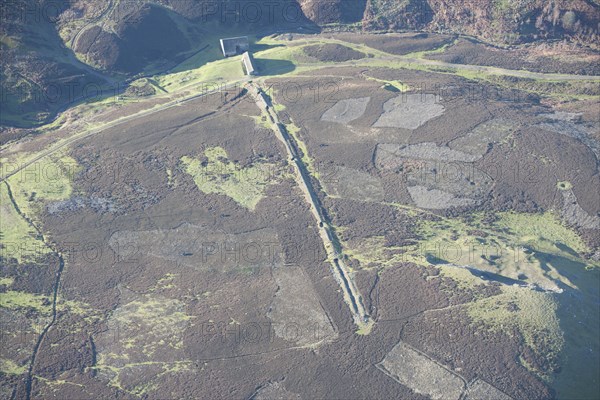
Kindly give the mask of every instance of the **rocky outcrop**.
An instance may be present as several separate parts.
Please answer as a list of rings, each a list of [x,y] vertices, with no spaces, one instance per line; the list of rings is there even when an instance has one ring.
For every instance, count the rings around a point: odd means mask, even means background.
[[[571,39],[592,45],[598,38],[598,22],[600,15],[600,8],[598,4],[590,0],[500,0],[485,2],[477,0],[429,0],[433,17],[427,28],[433,30],[446,30],[478,36],[488,40],[510,44],[546,39]]]
[[[364,30],[392,30],[419,29],[438,32],[448,32],[466,34],[502,44],[514,44],[546,39],[568,39],[591,45],[599,41],[600,4],[595,0],[492,0],[488,1],[474,0],[368,0],[364,1],[346,0],[299,0],[307,17],[318,24],[337,22],[348,23],[362,21]]]

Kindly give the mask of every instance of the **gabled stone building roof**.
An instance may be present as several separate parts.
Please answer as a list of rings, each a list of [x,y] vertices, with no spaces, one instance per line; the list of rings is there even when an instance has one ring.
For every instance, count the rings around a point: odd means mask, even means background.
[[[241,36],[243,37],[225,38],[220,40],[221,48],[224,56],[227,57],[243,54],[249,50],[249,41],[247,36]]]
[[[246,75],[256,75],[256,70],[254,65],[254,61],[252,56],[249,52],[245,52],[242,57],[242,61],[244,69]]]

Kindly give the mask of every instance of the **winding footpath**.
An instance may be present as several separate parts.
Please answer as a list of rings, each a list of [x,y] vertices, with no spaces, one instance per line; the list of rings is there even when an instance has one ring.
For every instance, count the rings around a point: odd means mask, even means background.
[[[86,30],[99,22],[103,22],[106,16],[107,17],[109,13],[113,11],[118,1],[114,0],[109,0],[109,4],[106,8],[101,14],[94,18],[92,18],[84,25],[79,29],[75,35],[71,38],[70,43],[70,48],[74,50],[80,37]]]

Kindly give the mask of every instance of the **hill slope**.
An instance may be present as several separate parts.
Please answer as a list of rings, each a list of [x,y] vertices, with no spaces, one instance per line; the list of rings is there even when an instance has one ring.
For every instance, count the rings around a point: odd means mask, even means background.
[[[89,87],[110,89],[117,81],[121,84],[136,75],[152,74],[169,69],[215,42],[219,34],[228,35],[237,33],[266,34],[278,29],[292,29],[300,24],[314,27],[360,25],[363,31],[418,30],[472,35],[499,44],[514,44],[551,39],[560,39],[592,47],[599,42],[598,30],[600,7],[597,0],[343,0],[262,0],[247,3],[230,0],[216,2],[209,0],[140,0],[135,2],[119,0],[72,0],[63,2],[59,8],[54,0],[16,0],[2,4],[0,34],[2,109],[0,125],[27,127],[46,122],[58,111],[89,93]]]

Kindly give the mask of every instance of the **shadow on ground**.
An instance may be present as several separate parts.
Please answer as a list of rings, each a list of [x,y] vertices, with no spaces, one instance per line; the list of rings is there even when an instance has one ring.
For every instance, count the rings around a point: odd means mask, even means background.
[[[263,59],[255,58],[256,69],[257,68],[260,75],[279,75],[288,73],[294,71],[296,67],[291,61],[285,60],[281,60]]]

